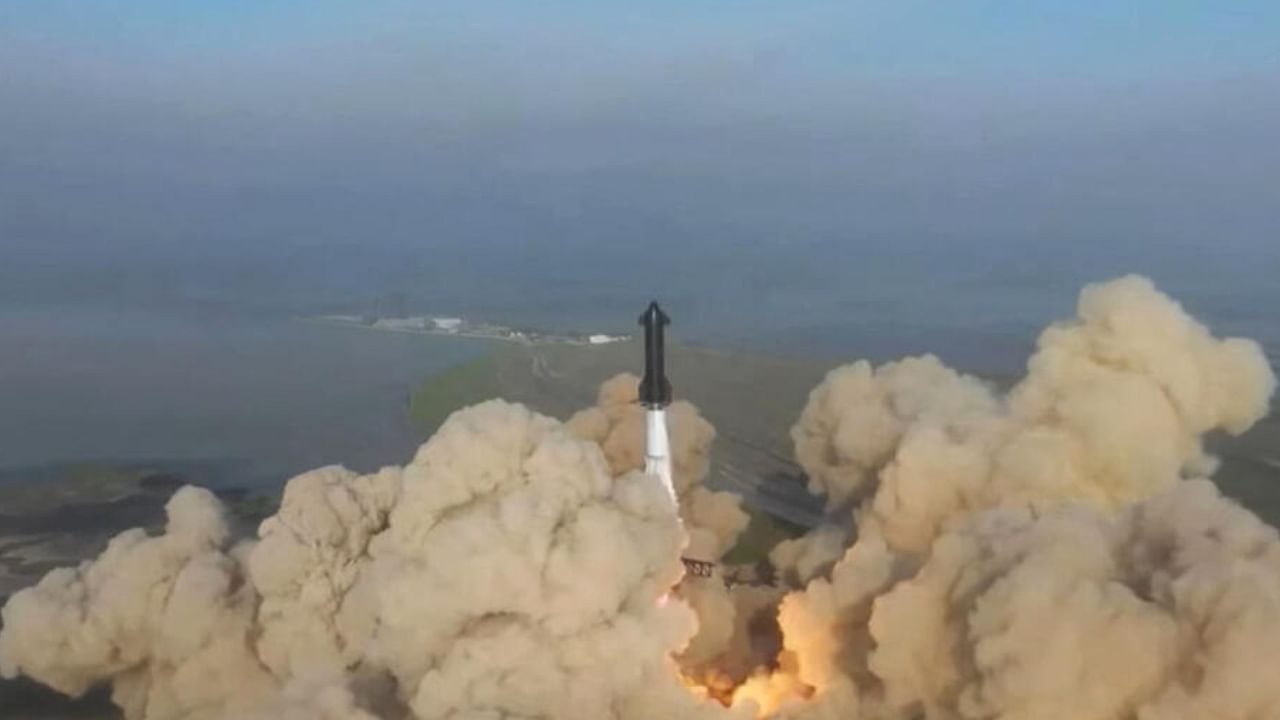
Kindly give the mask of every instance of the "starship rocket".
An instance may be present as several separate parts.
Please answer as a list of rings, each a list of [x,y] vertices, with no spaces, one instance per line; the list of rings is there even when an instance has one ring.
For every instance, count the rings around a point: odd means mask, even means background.
[[[645,362],[644,374],[639,387],[639,401],[646,409],[645,472],[659,478],[670,496],[673,503],[678,502],[673,482],[669,439],[666,421],[666,409],[671,401],[671,386],[665,375],[665,327],[671,322],[656,302],[652,302],[640,317],[639,322],[644,328]]]
[[[670,319],[654,301],[639,318],[639,324],[644,327],[645,345],[645,369],[639,387],[639,401],[646,409],[645,473],[659,478],[674,505],[678,508],[678,501],[673,481],[669,438],[666,420],[666,408],[671,403],[672,391],[665,372],[665,327],[670,324]],[[690,574],[701,577],[712,577],[714,570],[714,563],[687,558],[681,558]]]

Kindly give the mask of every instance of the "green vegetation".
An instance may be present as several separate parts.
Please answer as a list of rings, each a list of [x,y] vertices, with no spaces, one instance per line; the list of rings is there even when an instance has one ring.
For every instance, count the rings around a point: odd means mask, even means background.
[[[728,564],[754,564],[767,558],[769,551],[780,541],[801,536],[806,532],[805,528],[756,509],[744,507],[751,517],[750,523],[738,542],[726,555],[722,561]]]
[[[107,463],[79,462],[72,464],[52,464],[42,467],[24,468],[23,482],[0,482],[0,514],[11,513],[19,510],[24,513],[52,512],[65,505],[106,502],[136,493],[140,479],[148,473],[137,468],[119,467]]]
[[[425,435],[432,434],[450,414],[459,408],[497,396],[499,360],[498,353],[493,353],[472,361],[455,366],[428,378],[411,396],[409,408],[410,420]]]

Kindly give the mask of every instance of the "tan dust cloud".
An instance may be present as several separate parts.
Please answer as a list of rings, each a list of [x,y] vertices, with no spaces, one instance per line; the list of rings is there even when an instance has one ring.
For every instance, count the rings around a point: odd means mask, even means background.
[[[715,438],[715,429],[690,402],[677,399],[666,410],[670,435],[673,481],[679,499],[680,513],[690,538],[689,557],[710,561],[717,560],[734,545],[750,518],[741,507],[741,498],[733,493],[712,490],[702,485],[709,473],[711,446]],[[615,477],[644,467],[645,411],[638,403],[638,376],[622,372],[601,384],[596,406],[579,412],[565,423],[572,434],[600,445]]]
[[[103,556],[78,568],[56,571],[6,604],[0,644],[0,669],[9,677],[22,673],[71,695],[106,681],[129,718],[349,717],[356,713],[424,718],[488,717],[576,719],[721,716],[721,706],[699,700],[685,689],[671,659],[694,635],[696,620],[686,604],[665,597],[682,572],[679,553],[686,540],[663,489],[639,472],[612,476],[598,446],[572,437],[559,422],[495,400],[454,414],[408,465],[363,477],[335,467],[304,474],[288,483],[280,512],[263,523],[258,542],[230,548],[220,505],[208,491],[185,487],[170,503],[167,532],[151,539],[138,529],[118,536]]]
[[[1280,622],[1280,570],[1275,532],[1195,478],[1213,471],[1215,462],[1203,452],[1201,438],[1209,430],[1240,433],[1266,414],[1276,381],[1258,345],[1242,339],[1219,340],[1143,278],[1131,277],[1084,288],[1076,319],[1045,330],[1024,378],[1005,395],[928,357],[913,358],[874,369],[864,362],[834,370],[815,391],[792,435],[814,487],[838,502],[857,497],[858,539],[830,574],[783,600],[779,616],[796,678],[814,693],[786,712],[803,717],[1077,718],[1270,717],[1280,711],[1280,694],[1263,674],[1245,669],[1270,660]],[[1235,700],[1213,690],[1214,682],[1234,683]],[[1247,618],[1254,630],[1238,635],[1234,624]],[[1222,593],[1245,605],[1218,608]]]
[[[1204,479],[1216,469],[1201,444],[1208,431],[1242,432],[1267,412],[1276,381],[1256,343],[1218,339],[1144,279],[1131,277],[1085,288],[1075,318],[1045,330],[1024,378],[1006,392],[925,356],[874,367],[864,361],[833,370],[814,393],[792,432],[799,461],[832,508],[852,507],[854,534],[828,528],[773,549],[779,586],[733,586],[681,576],[680,555],[720,560],[748,527],[739,497],[705,488],[715,430],[691,404],[675,402],[669,412],[679,513],[655,479],[643,475],[643,419],[634,376],[618,376],[603,385],[597,405],[562,423],[496,400],[454,414],[408,465],[365,475],[325,467],[290,480],[279,513],[262,524],[256,540],[232,545],[218,501],[206,491],[186,487],[172,498],[165,533],[124,532],[93,562],[53,572],[4,606],[0,674],[24,674],[70,695],[107,681],[128,718],[430,718],[444,720],[719,718],[893,719],[1260,720],[1280,716],[1280,688],[1270,678],[1280,658],[1280,538]]]
[[[695,611],[699,628],[686,649],[676,657],[684,674],[696,683],[727,692],[750,673],[758,662],[767,662],[768,658],[755,658],[750,640],[749,621],[767,606],[775,605],[780,593],[771,589],[728,588],[719,574],[710,580],[687,576],[673,591]],[[715,429],[690,402],[679,400],[667,407],[674,481],[683,525],[691,541],[683,554],[696,560],[717,561],[735,544],[750,521],[738,495],[705,487]],[[576,413],[567,423],[570,432],[600,445],[615,476],[636,471],[644,466],[645,410],[638,402],[638,376],[623,372],[602,383],[596,406]]]

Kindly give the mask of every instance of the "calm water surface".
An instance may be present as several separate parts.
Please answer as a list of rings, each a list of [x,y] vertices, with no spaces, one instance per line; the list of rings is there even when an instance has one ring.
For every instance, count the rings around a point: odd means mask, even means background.
[[[73,461],[202,460],[237,461],[253,477],[274,478],[333,462],[364,470],[406,461],[419,441],[405,414],[407,395],[426,375],[484,353],[492,346],[486,341],[365,331],[280,319],[259,319],[231,314],[71,308],[0,310],[0,469]]]

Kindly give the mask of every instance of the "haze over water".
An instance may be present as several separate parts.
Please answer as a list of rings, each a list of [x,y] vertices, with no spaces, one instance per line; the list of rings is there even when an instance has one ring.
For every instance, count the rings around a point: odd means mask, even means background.
[[[403,395],[423,377],[479,351],[450,341],[296,326],[289,317],[328,312],[362,312],[395,295],[411,310],[555,330],[631,333],[636,312],[654,297],[671,309],[678,339],[747,351],[845,360],[933,352],[961,369],[1015,374],[1044,323],[1070,315],[1080,285],[1132,272],[1148,275],[1219,333],[1260,339],[1275,359],[1280,342],[1280,142],[1280,20],[1275,3],[1006,3],[945,6],[923,3],[548,5],[494,9],[467,3],[131,3],[0,3],[0,399],[11,412],[0,435],[0,465],[149,454],[257,456],[261,447],[287,448],[288,463],[397,461],[414,441],[400,414]],[[343,448],[325,440],[336,435],[368,438]]]
[[[491,342],[325,326],[300,322],[269,302],[204,298],[201,305],[182,299],[167,306],[10,305],[0,310],[0,407],[0,468],[84,460],[203,459],[248,461],[248,477],[278,479],[311,467],[337,462],[364,469],[406,459],[421,438],[404,413],[408,394],[429,375],[498,348]],[[931,352],[958,366],[989,375],[1017,375],[1042,325],[1070,314],[1080,283],[1134,269],[1149,272],[1217,331],[1260,339],[1275,363],[1280,342],[1271,315],[1280,298],[1268,267],[1206,256],[1202,265],[1159,268],[1120,256],[1080,259],[1073,273],[946,253],[951,262],[926,267],[902,253],[825,263],[793,261],[775,274],[761,270],[741,281],[708,267],[700,276],[684,266],[683,288],[668,279],[660,296],[675,317],[677,338],[734,350],[845,361],[864,357],[881,361],[911,353]],[[575,284],[524,277],[498,293],[462,283],[404,290],[411,311],[467,314],[474,318],[547,329],[630,333],[647,285],[632,275],[611,286],[585,275]],[[297,310],[361,310],[384,295],[371,291],[367,302],[336,303],[323,295],[292,305]]]
[[[427,375],[490,350],[487,342],[372,332],[225,313],[59,308],[0,310],[0,333],[7,349],[0,355],[0,405],[8,410],[0,420],[0,469],[84,461],[150,463],[155,469],[170,469],[178,461],[209,461],[211,466],[196,473],[203,482],[280,480],[308,468],[335,463],[368,470],[408,457],[421,440],[404,411],[409,392]],[[220,477],[229,468],[237,477]]]

